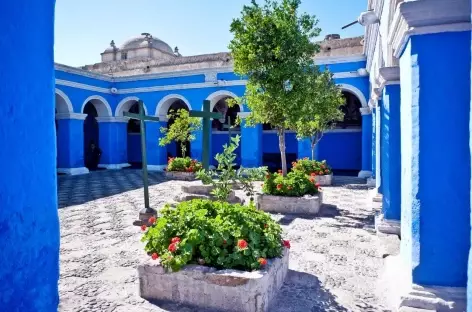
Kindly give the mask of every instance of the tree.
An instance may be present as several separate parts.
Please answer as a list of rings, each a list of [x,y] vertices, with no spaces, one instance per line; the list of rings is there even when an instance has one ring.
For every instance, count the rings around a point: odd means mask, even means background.
[[[314,161],[314,153],[316,145],[322,137],[324,132],[335,125],[336,121],[342,120],[343,114],[338,108],[345,103],[340,89],[335,84],[329,71],[318,74],[315,74],[310,77],[311,81],[309,88],[311,95],[307,97],[308,101],[303,107],[303,111],[301,115],[301,119],[296,122],[294,129],[296,130],[298,139],[309,139],[311,147],[311,157]]]
[[[199,119],[195,117],[190,117],[189,112],[184,109],[180,109],[176,111],[171,110],[167,117],[170,119],[174,119],[174,121],[169,128],[161,127],[161,132],[166,135],[158,141],[160,146],[165,146],[169,144],[174,141],[180,144],[181,151],[184,158],[186,154],[186,142],[190,142],[195,140],[195,136],[193,132],[201,128],[201,124]]]
[[[279,141],[283,174],[287,172],[285,149],[285,133],[286,129],[294,128],[301,118],[305,110],[304,106],[309,102],[309,98],[313,93],[309,85],[319,73],[313,59],[315,53],[319,51],[319,46],[312,41],[320,33],[315,16],[304,13],[299,15],[298,10],[301,0],[266,0],[264,5],[260,6],[253,0],[250,5],[243,7],[242,16],[232,21],[231,28],[234,37],[229,46],[234,62],[234,69],[237,74],[247,77],[248,81],[243,99],[251,111],[247,121],[249,125],[257,123],[269,123],[277,130]]]

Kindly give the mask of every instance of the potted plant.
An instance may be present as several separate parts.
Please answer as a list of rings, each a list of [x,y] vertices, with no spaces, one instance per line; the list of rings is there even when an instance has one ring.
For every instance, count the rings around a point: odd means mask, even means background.
[[[302,172],[308,176],[315,177],[316,182],[323,186],[332,185],[332,181],[333,175],[331,167],[327,164],[325,160],[321,161],[311,160],[307,158],[304,158],[292,163],[292,172]]]

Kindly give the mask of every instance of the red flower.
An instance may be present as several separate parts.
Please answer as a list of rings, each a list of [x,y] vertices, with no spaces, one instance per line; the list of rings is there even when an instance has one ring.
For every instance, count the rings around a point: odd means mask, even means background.
[[[151,224],[154,224],[156,222],[156,218],[154,217],[150,217],[148,221],[150,225]]]
[[[282,243],[283,241],[283,246],[290,249],[291,246],[289,240],[283,240]]]
[[[310,177],[310,182],[313,183],[315,182],[315,178],[314,177]]]
[[[177,250],[177,246],[176,243],[173,243],[169,245],[168,250],[173,253],[174,252]]]
[[[151,257],[152,257],[153,260],[157,260],[159,257],[160,256],[156,253],[153,253]]]
[[[282,185],[280,184],[277,185],[277,190],[281,190],[282,189]]]
[[[313,171],[311,174],[312,177],[315,177],[316,175],[315,171],[314,173]]]
[[[318,189],[320,187],[320,183],[316,183],[315,185]]]
[[[238,239],[237,245],[239,249],[245,249],[247,248],[248,244],[245,240],[241,239],[239,241]]]
[[[263,266],[267,265],[267,260],[264,258],[259,258],[258,261],[261,266]]]
[[[182,240],[178,237],[175,237],[171,239],[171,243],[178,243]]]
[[[146,231],[147,227],[147,226],[143,224],[141,227],[142,232],[143,231]]]

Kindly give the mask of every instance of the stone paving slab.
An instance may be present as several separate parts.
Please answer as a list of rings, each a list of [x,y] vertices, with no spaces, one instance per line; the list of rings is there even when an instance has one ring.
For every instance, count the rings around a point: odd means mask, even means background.
[[[141,171],[128,169],[120,171],[101,171],[81,176],[59,176],[59,214],[61,222],[61,236],[60,304],[59,311],[92,311],[135,312],[174,311],[191,312],[203,310],[169,303],[150,303],[138,296],[137,264],[143,247],[140,229],[132,225],[143,205]],[[378,248],[379,240],[374,231],[374,212],[367,202],[367,186],[357,179],[338,179],[334,178],[334,186],[324,187],[324,204],[318,216],[307,217],[273,214],[274,219],[280,222],[285,232],[285,237],[291,241],[290,265],[285,284],[279,292],[270,311],[278,312],[359,311],[365,312],[389,311],[379,300],[380,296],[376,292],[376,284],[383,261]],[[188,182],[167,180],[162,173],[150,172],[150,202],[152,207],[159,208],[181,193],[181,186]],[[243,191],[236,191],[238,196],[244,197]]]

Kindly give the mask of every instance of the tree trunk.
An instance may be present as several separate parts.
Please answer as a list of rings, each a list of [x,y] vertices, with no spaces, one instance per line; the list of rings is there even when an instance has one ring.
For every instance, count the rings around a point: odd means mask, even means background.
[[[311,143],[311,160],[315,160],[315,156],[313,155],[315,155],[316,139],[314,138],[312,138]]]
[[[281,154],[282,172],[285,177],[287,174],[286,154],[285,139],[285,129],[282,129],[278,131],[279,139],[279,147]]]
[[[186,152],[186,146],[185,142],[181,142],[180,147],[181,145],[182,157],[185,158]]]

